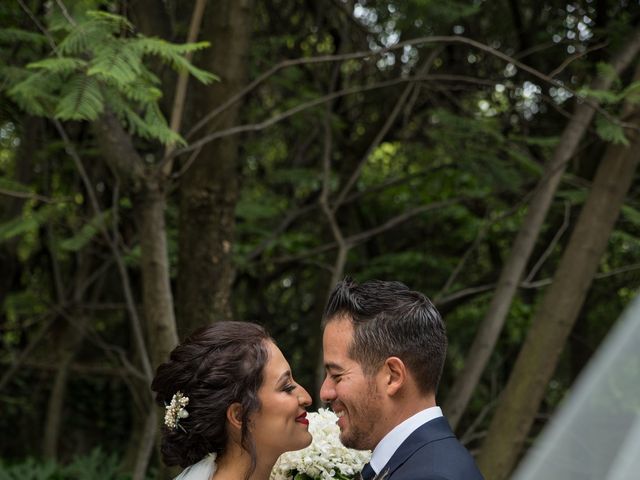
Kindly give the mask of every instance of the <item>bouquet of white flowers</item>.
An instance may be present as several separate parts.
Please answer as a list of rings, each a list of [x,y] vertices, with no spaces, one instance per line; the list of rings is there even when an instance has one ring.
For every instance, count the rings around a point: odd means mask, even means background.
[[[337,417],[332,411],[325,409],[319,409],[318,412],[309,413],[309,431],[313,437],[311,445],[304,449],[298,451],[288,452],[280,456],[271,474],[270,480],[350,480],[356,477],[363,467],[370,460],[371,452],[355,450],[344,447],[339,440],[339,428],[336,423]]]

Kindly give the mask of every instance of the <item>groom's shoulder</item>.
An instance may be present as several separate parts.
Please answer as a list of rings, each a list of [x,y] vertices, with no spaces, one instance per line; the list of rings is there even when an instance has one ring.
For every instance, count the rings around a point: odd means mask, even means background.
[[[438,438],[430,438],[417,448],[413,452],[397,470],[390,476],[390,480],[410,479],[415,480],[421,479],[428,480],[484,480],[473,458],[469,452],[452,433],[448,435],[443,435]]]
[[[417,450],[390,476],[389,480],[409,479],[414,480],[484,480],[471,454],[454,438],[445,438],[425,445]]]

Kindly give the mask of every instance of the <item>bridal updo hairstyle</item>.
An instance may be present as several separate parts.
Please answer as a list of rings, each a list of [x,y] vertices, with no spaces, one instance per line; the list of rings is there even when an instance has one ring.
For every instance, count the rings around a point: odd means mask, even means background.
[[[243,448],[248,451],[252,459],[252,469],[255,468],[256,456],[255,445],[248,430],[250,416],[260,408],[258,391],[263,382],[263,371],[268,359],[267,341],[273,341],[262,326],[246,322],[222,321],[195,331],[171,352],[169,361],[159,366],[150,388],[156,392],[156,401],[163,407],[171,402],[173,396],[178,390],[190,399],[186,408],[189,417],[179,419],[179,427],[171,429],[163,425],[161,450],[164,462],[169,466],[178,465],[184,468],[198,462],[210,453],[222,454],[227,444],[226,413],[229,406],[237,401],[242,407],[242,418],[241,443]]]

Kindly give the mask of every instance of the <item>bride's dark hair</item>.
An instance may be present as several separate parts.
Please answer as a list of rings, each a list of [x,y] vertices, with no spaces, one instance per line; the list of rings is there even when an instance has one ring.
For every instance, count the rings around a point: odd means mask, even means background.
[[[249,417],[260,408],[258,391],[263,381],[263,370],[268,358],[267,341],[272,339],[260,325],[246,322],[222,321],[195,331],[171,352],[169,361],[159,366],[150,388],[156,392],[156,401],[163,406],[168,405],[178,390],[190,399],[186,408],[189,417],[179,419],[179,427],[172,429],[163,426],[161,450],[164,462],[169,466],[178,465],[184,468],[201,460],[209,453],[223,454],[228,439],[226,428],[226,411],[231,404],[237,402],[242,405],[242,420],[241,443],[243,448],[249,452],[252,460],[251,472],[255,469],[256,459],[255,444],[249,432]]]

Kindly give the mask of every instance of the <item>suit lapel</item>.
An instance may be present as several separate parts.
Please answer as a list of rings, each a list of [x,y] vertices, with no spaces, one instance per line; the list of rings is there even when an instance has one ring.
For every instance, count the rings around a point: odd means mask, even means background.
[[[450,437],[455,437],[445,417],[439,417],[424,424],[415,430],[400,446],[392,456],[387,464],[384,466],[379,475],[382,478],[387,478],[421,447],[431,442]]]

